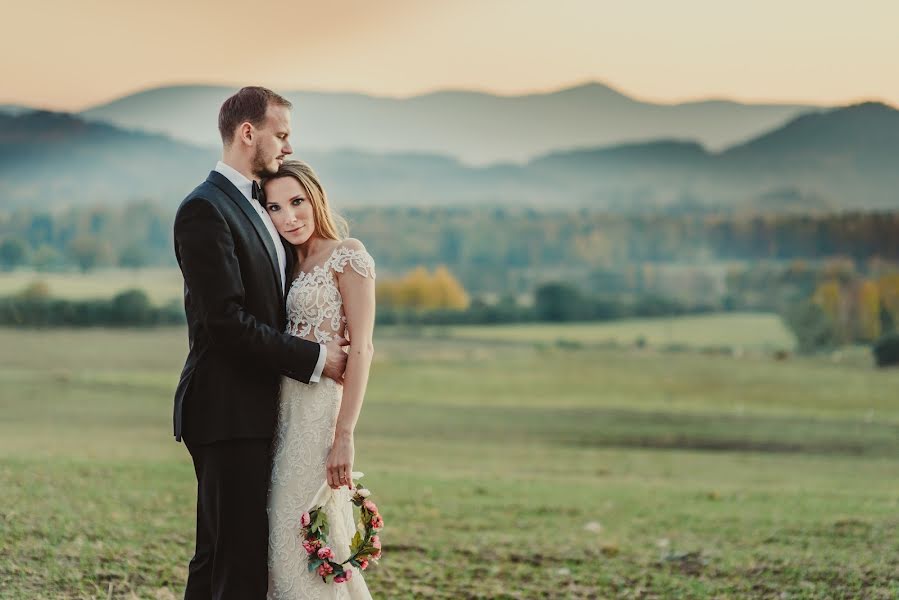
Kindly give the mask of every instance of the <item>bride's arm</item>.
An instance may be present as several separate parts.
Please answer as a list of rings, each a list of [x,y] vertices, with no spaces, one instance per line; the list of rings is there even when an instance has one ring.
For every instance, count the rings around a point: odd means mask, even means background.
[[[363,273],[358,272],[351,260],[337,276],[339,291],[343,300],[349,338],[348,357],[344,380],[342,400],[336,423],[334,444],[328,458],[327,467],[328,481],[333,489],[350,483],[354,454],[353,434],[360,414],[373,355],[373,332],[375,317],[375,284],[373,266],[364,265],[361,269]],[[355,240],[348,240],[346,245],[354,250],[365,252],[362,244]],[[342,481],[341,476],[347,477]]]

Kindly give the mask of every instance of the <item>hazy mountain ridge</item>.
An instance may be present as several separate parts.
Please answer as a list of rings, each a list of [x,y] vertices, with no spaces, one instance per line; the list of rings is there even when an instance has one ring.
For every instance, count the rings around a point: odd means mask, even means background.
[[[553,152],[521,165],[503,162],[475,168],[447,155],[415,153],[375,154],[358,150],[297,153],[317,169],[337,206],[402,205],[524,205],[547,209],[588,207],[619,211],[841,210],[863,208],[899,208],[899,163],[899,111],[884,104],[869,103],[804,115],[750,141],[716,153],[693,141],[676,139]],[[219,152],[184,144],[165,136],[132,131],[56,113],[33,113],[17,117],[0,115],[0,193],[6,206],[20,206],[49,196],[54,205],[152,198],[174,207],[212,168]]]
[[[87,122],[75,115],[42,111],[37,111],[14,116],[0,114],[0,196],[4,205],[13,206],[37,203],[51,209],[68,204],[84,204],[94,202],[116,203],[133,198],[156,198],[164,200],[176,194],[185,195],[185,182],[188,172],[201,173],[216,157],[216,152],[175,141],[165,136],[125,130],[108,124]]]
[[[557,149],[604,146],[668,138],[693,139],[714,150],[741,142],[781,124],[812,107],[792,104],[745,104],[720,100],[665,104],[638,101],[604,84],[594,82],[553,92],[513,96],[502,96],[472,91],[442,91],[406,98],[381,97],[355,93],[292,91],[284,94],[294,105],[295,145],[306,150],[327,151],[350,147],[374,153],[397,152],[417,152],[449,154],[469,164],[489,164],[502,161],[524,162]],[[87,119],[104,121],[129,128],[141,128],[200,145],[215,147],[220,144],[215,123],[221,102],[236,90],[221,86],[174,86],[143,91],[91,108],[81,113]]]
[[[13,116],[23,114],[29,112],[31,112],[35,109],[23,105],[11,104],[0,104],[0,115],[9,115]]]
[[[727,158],[744,160],[749,157],[772,164],[787,161],[795,166],[802,164],[806,156],[852,157],[865,160],[877,160],[881,158],[896,160],[891,154],[896,152],[896,142],[899,138],[899,111],[881,102],[864,102],[838,110],[807,113],[793,120],[784,126],[729,149],[722,154]]]

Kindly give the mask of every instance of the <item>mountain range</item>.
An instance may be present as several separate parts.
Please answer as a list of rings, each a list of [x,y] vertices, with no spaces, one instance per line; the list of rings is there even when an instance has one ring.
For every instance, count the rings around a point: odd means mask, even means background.
[[[304,152],[325,152],[351,148],[372,153],[435,153],[449,155],[468,165],[484,165],[499,162],[524,162],[554,150],[593,147],[668,138],[694,140],[715,151],[750,139],[816,107],[792,104],[749,104],[720,100],[667,104],[640,101],[603,84],[595,82],[547,93],[507,96],[468,91],[444,91],[405,98],[380,97],[363,94],[304,91],[289,91],[282,94],[294,104],[294,145]],[[213,148],[221,146],[217,130],[217,113],[223,101],[236,89],[222,86],[174,86],[150,89],[95,106],[80,113],[85,119],[110,123],[126,128],[166,134],[177,140]]]
[[[485,166],[471,166],[450,155],[431,153],[374,153],[360,150],[312,151],[297,153],[316,168],[337,207],[386,205],[445,206],[461,205],[524,206],[545,210],[589,208],[627,212],[658,211],[817,211],[899,208],[899,111],[881,103],[867,103],[803,114],[770,131],[717,152],[698,142],[673,139],[550,152],[524,163],[500,162]],[[191,145],[168,136],[87,120],[78,115],[44,112],[11,115],[0,112],[0,200],[3,206],[59,209],[72,204],[117,203],[149,197],[173,208],[205,175],[219,157],[219,151],[200,145]]]
[[[16,115],[23,114],[29,112],[31,112],[35,109],[23,105],[9,104],[0,104],[0,114],[7,115]]]

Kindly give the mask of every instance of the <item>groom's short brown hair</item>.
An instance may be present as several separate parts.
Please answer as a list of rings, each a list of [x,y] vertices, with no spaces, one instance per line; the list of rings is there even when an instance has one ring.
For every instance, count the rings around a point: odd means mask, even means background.
[[[249,122],[257,127],[262,126],[269,105],[283,106],[289,109],[292,108],[292,104],[280,95],[264,87],[250,86],[241,89],[235,94],[225,100],[220,109],[218,125],[223,144],[227,146],[233,141],[235,129],[244,122]]]

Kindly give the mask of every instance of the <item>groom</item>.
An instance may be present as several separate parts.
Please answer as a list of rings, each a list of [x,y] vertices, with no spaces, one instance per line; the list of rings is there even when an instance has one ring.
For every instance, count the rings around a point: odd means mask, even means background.
[[[281,374],[306,383],[317,382],[321,376],[341,380],[346,362],[342,340],[324,346],[283,333],[286,325],[285,291],[297,257],[285,249],[263,205],[258,179],[275,173],[292,148],[289,143],[291,103],[277,94],[262,87],[245,87],[225,101],[219,113],[219,128],[223,143],[223,157],[206,179],[179,205],[174,224],[175,253],[184,278],[184,295],[190,348],[174,399],[174,431],[176,440],[183,440],[192,458],[198,483],[196,550],[190,563],[185,600],[264,600],[267,590],[268,525],[266,508],[270,469],[270,451],[276,425]]]

